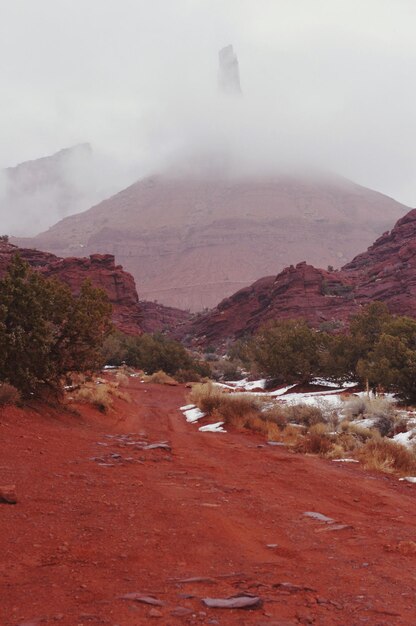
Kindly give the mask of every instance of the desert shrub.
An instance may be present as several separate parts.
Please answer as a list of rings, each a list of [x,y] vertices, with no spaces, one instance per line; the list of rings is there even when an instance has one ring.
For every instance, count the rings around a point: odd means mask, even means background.
[[[106,295],[102,290],[94,288],[88,281],[83,284],[78,296],[74,297],[67,286],[57,281],[49,280],[30,268],[17,254],[12,260],[4,277],[0,282],[0,380],[10,383],[20,391],[24,398],[55,390],[57,394],[61,387],[61,381],[68,372],[93,370],[101,365],[100,349],[104,338],[111,328],[111,306]]]
[[[288,419],[287,415],[284,410],[284,407],[280,404],[276,404],[273,406],[268,406],[262,410],[262,416],[266,421],[274,423],[279,429],[283,429],[288,423]]]
[[[142,378],[145,382],[150,383],[166,385],[178,385],[177,381],[172,377],[167,374],[162,370],[160,370],[150,375],[146,375]]]
[[[203,384],[198,384],[194,386],[189,397],[190,401],[197,405],[202,411],[208,414],[212,414],[214,410],[220,415],[223,420],[229,423],[236,422],[242,423],[243,418],[248,415],[254,415],[259,416],[261,403],[259,399],[254,395],[245,393],[233,394],[225,393],[212,383],[207,383]]]
[[[236,380],[240,380],[244,377],[243,373],[242,364],[239,360],[222,358],[216,361],[215,362],[212,367],[212,374],[214,379],[219,381]]]
[[[378,439],[372,439],[366,442],[358,452],[358,456],[364,463],[366,468],[390,473],[394,472],[409,473],[416,471],[416,458],[414,450],[408,449],[402,445],[396,442],[386,438],[380,438]]]
[[[142,369],[149,374],[162,370],[170,375],[174,375],[181,371],[187,373],[188,380],[198,380],[198,377],[209,377],[211,373],[209,364],[193,356],[178,342],[162,334],[144,334],[140,336],[127,335],[119,331],[114,331],[105,341],[102,350],[103,360],[110,365],[117,365],[126,364],[133,367]],[[193,377],[189,378],[191,372]],[[177,374],[181,377],[185,375]]]
[[[276,320],[263,327],[247,344],[245,349],[253,361],[265,375],[275,378],[280,383],[306,383],[319,373],[319,361],[318,357],[320,337],[318,332],[309,328],[304,320]]]
[[[200,410],[208,414],[213,413],[214,409],[218,409],[224,394],[217,386],[212,383],[203,383],[194,385],[188,399],[194,404],[200,408]]]
[[[176,381],[180,383],[195,382],[200,382],[201,378],[200,374],[193,369],[181,369],[176,372],[174,377]]]
[[[128,386],[130,381],[128,376],[124,371],[118,370],[115,376],[116,382],[120,385],[124,386]]]
[[[289,446],[294,447],[301,441],[304,435],[304,428],[302,427],[291,424],[288,424],[282,431],[280,435],[280,439]]]
[[[353,397],[345,403],[344,413],[345,417],[352,419],[360,416],[364,418],[369,418],[373,420],[373,428],[377,429],[382,436],[391,436],[396,433],[396,426],[399,422],[399,418],[395,408],[394,404],[390,399],[379,396],[372,398],[363,396],[361,397]]]
[[[325,422],[322,410],[317,406],[302,404],[295,405],[286,405],[284,408],[284,413],[287,417],[287,421],[292,423],[299,424],[309,427],[315,424]]]
[[[344,402],[343,409],[344,416],[350,419],[360,416],[362,416],[366,413],[368,401],[364,396],[352,396]]]
[[[14,386],[7,383],[0,383],[0,406],[19,404],[21,398],[18,390]]]
[[[322,456],[326,456],[332,447],[334,439],[330,432],[327,424],[321,423],[316,423],[311,426],[304,437],[300,440],[295,447],[296,451],[305,453],[316,454]]]
[[[130,399],[128,395],[119,391],[117,384],[106,383],[102,384],[98,384],[95,382],[86,382],[72,393],[72,399],[77,402],[86,403],[93,405],[100,411],[104,413],[108,411],[113,404],[114,398],[119,398],[129,402]]]

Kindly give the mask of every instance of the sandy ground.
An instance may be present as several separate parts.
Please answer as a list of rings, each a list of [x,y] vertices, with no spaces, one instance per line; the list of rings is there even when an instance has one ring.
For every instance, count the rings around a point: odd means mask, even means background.
[[[108,417],[83,407],[80,415],[59,415],[50,408],[30,412],[14,407],[0,411],[0,485],[16,483],[18,504],[0,504],[0,626],[81,626],[100,625],[121,626],[199,624],[278,626],[302,624],[354,626],[364,624],[382,626],[416,624],[415,596],[416,578],[416,485],[401,483],[394,477],[366,472],[359,467],[294,454],[281,447],[270,447],[253,433],[199,433],[197,425],[187,424],[178,407],[186,403],[186,388],[143,384],[132,378],[129,388],[131,403],[119,400]],[[243,593],[260,596],[263,606],[251,610],[207,608],[201,598],[223,598]],[[120,597],[133,592],[155,598],[162,603],[155,606]],[[332,517],[337,522],[331,525],[303,515],[310,510]],[[140,445],[168,440],[172,449],[142,450]]]

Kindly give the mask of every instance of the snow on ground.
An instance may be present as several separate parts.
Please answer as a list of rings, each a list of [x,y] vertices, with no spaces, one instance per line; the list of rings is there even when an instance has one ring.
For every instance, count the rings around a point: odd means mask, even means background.
[[[416,443],[416,430],[412,428],[412,430],[405,432],[399,433],[393,437],[393,440],[407,447],[411,447],[415,445]]]
[[[332,381],[326,379],[320,378],[316,378],[311,381],[312,384],[323,386],[332,387],[338,387],[339,385],[338,385]],[[359,383],[353,382],[346,382],[340,385],[344,390],[355,386]]]
[[[342,407],[343,401],[340,393],[340,389],[326,392],[297,393],[287,394],[279,398],[279,401],[289,405],[305,404],[309,406],[316,406],[321,408],[323,407],[333,409]]]
[[[220,421],[215,423],[199,427],[199,431],[204,432],[227,432],[222,427],[224,423],[224,422]]]
[[[297,385],[291,385],[287,386],[272,392],[269,395],[273,397],[275,397],[280,396],[284,394],[289,390],[296,386]]]
[[[366,418],[359,418],[351,421],[352,424],[360,426],[364,428],[368,428],[369,429],[374,427],[377,422],[378,421],[376,417],[370,417]]]
[[[193,423],[206,416],[206,414],[201,411],[197,408],[196,407],[183,411],[187,422],[192,423]]]

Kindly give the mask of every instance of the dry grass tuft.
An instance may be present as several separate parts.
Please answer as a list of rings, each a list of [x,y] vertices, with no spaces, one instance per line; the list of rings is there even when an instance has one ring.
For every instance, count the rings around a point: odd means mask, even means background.
[[[226,393],[212,383],[195,384],[190,394],[189,400],[200,408],[204,412],[210,415],[215,411],[220,418],[227,423],[233,424],[238,428],[243,428],[248,417],[260,417],[260,410],[261,404],[257,397],[253,395],[244,393],[234,395]]]
[[[364,444],[358,452],[358,457],[363,461],[365,468],[389,473],[398,472],[403,474],[416,471],[416,457],[415,452],[394,441],[384,438],[370,439]]]
[[[307,427],[311,427],[315,424],[321,423],[325,421],[325,417],[320,407],[303,404],[298,404],[296,405],[287,405],[282,407],[283,413],[286,416],[287,422],[303,425]]]
[[[158,384],[175,386],[179,383],[173,378],[167,374],[162,370],[160,370],[150,375],[143,376],[144,382]]]
[[[295,449],[299,452],[314,454],[325,456],[329,453],[333,445],[334,438],[330,433],[328,425],[324,423],[317,423],[310,427],[305,436],[297,442]]]
[[[75,401],[86,403],[93,405],[101,412],[106,413],[111,407],[115,398],[119,398],[130,402],[130,397],[126,394],[120,391],[117,383],[113,383],[97,384],[93,382],[86,382],[78,389],[73,393],[72,398]]]
[[[304,428],[290,424],[288,424],[282,431],[280,436],[280,440],[290,447],[296,447],[304,437]]]
[[[21,400],[20,392],[12,385],[5,382],[0,384],[0,406],[11,405],[18,404]]]
[[[129,377],[128,376],[125,372],[126,371],[118,370],[115,376],[116,382],[117,382],[119,386],[128,386],[130,381]]]

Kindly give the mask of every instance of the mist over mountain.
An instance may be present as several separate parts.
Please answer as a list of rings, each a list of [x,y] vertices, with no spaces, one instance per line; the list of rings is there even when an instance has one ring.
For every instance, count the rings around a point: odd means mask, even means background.
[[[89,141],[99,164],[87,178],[100,195],[87,205],[73,207],[75,213],[143,178],[171,171],[200,174],[226,172],[234,177],[278,175],[306,170],[331,171],[390,196],[407,205],[416,205],[416,189],[414,180],[416,132],[414,114],[416,90],[413,79],[416,50],[413,42],[416,18],[412,1],[380,0],[352,1],[316,0],[243,2],[239,0],[153,0],[116,0],[80,2],[40,0],[40,4],[22,0],[4,5],[0,27],[0,57],[3,61],[2,74],[0,169],[55,153],[64,147]],[[237,56],[242,97],[230,98],[218,91],[218,50],[234,45],[226,65],[231,72]],[[41,229],[57,220],[52,203],[44,202]],[[16,224],[12,234],[21,234],[26,226]],[[2,204],[1,219],[7,224],[7,211]]]
[[[407,212],[408,208],[381,194],[339,177],[284,176],[240,178],[215,174],[201,178],[183,174],[149,177],[136,183],[85,212],[68,217],[35,238],[17,241],[21,245],[46,250],[60,256],[83,256],[97,252],[114,254],[116,258],[135,278],[141,297],[175,307],[196,310],[214,306],[223,298],[260,277],[276,273],[289,264],[305,260],[320,267],[331,265],[338,267],[368,246],[396,220]]]

